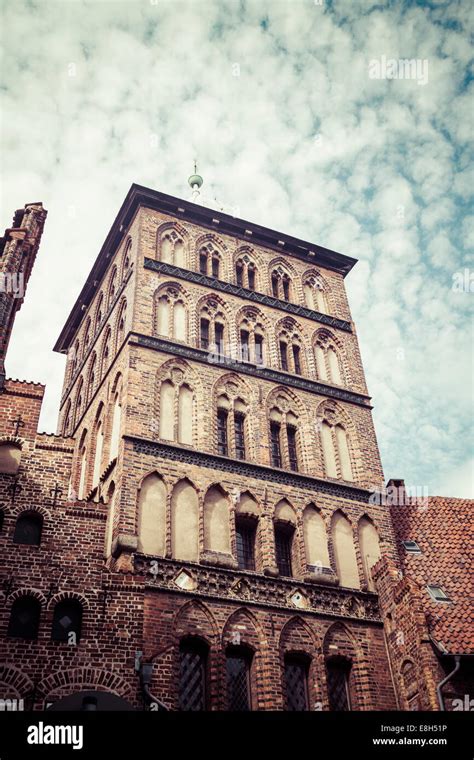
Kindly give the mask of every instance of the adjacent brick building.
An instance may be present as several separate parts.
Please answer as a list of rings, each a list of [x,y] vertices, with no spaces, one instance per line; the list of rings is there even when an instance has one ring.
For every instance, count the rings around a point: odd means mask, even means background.
[[[35,710],[50,706],[147,709],[358,710],[407,709],[414,704],[405,686],[403,669],[425,645],[422,614],[407,623],[414,586],[427,579],[404,577],[397,515],[373,495],[383,476],[356,334],[343,282],[356,260],[200,205],[132,185],[54,349],[68,355],[56,436],[36,433],[44,386],[5,380],[0,397],[0,567],[2,579],[0,697],[22,699]],[[21,245],[33,262],[46,214],[39,203],[16,213],[17,231],[7,230],[2,264],[21,260]],[[417,675],[420,685],[441,680],[443,665],[432,652]],[[16,305],[7,300],[2,345],[6,348]],[[430,684],[427,699],[414,706],[438,709]],[[409,654],[401,653],[395,630],[404,634]]]

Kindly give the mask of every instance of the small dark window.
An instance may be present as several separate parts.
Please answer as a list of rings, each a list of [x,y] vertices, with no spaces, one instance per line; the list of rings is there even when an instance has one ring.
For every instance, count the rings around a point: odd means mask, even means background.
[[[239,286],[243,286],[243,266],[242,262],[237,262],[236,267],[236,277],[237,285]]]
[[[190,640],[185,640],[181,642],[179,649],[179,663],[180,667],[179,686],[179,709],[182,711],[203,711],[206,709],[207,689],[206,679],[207,673],[207,660],[208,650],[206,646],[203,642]]]
[[[255,337],[255,364],[263,364],[263,336],[256,333],[254,337]]]
[[[284,276],[282,281],[283,287],[284,300],[287,301],[291,300],[290,299],[290,281],[288,277]]]
[[[240,330],[241,346],[241,361],[249,361],[249,332],[245,330]]]
[[[219,259],[217,256],[213,256],[212,261],[212,275],[217,278],[219,277],[219,263],[220,265]]]
[[[228,414],[227,410],[223,409],[218,409],[217,418],[218,449],[218,453],[221,455],[226,456],[228,455],[228,437],[227,428]]]
[[[255,269],[253,265],[249,265],[248,268],[248,286],[250,290],[255,290]]]
[[[309,663],[306,657],[295,655],[287,655],[285,658],[285,672],[286,710],[291,711],[307,711],[309,708],[308,691],[308,679]]]
[[[277,274],[273,274],[272,277],[272,293],[275,298],[279,298],[279,278]]]
[[[224,326],[219,323],[215,323],[215,340],[216,344],[217,352],[219,356],[223,356],[224,352]]]
[[[2,531],[4,522],[4,513],[1,509],[0,511],[0,532]]]
[[[293,530],[290,526],[284,525],[279,525],[278,522],[275,526],[275,538],[276,560],[278,569],[281,576],[288,577],[292,577],[292,561],[291,556],[292,550]]]
[[[243,460],[245,459],[245,435],[244,424],[245,418],[242,413],[235,413],[234,416],[235,445],[235,453],[237,458]]]
[[[38,512],[28,512],[20,514],[16,522],[13,539],[13,543],[34,546],[40,546],[41,538],[43,523],[43,518]]]
[[[251,711],[250,671],[251,665],[251,655],[245,648],[237,647],[232,647],[227,650],[226,657],[227,690],[228,700],[228,711]]]
[[[38,634],[41,606],[38,600],[33,597],[27,595],[19,598],[13,603],[11,611],[7,635],[10,637],[28,639],[32,640],[37,639]]]
[[[246,570],[255,570],[255,543],[256,521],[248,519],[237,518],[236,523],[236,541],[238,568]]]
[[[204,251],[200,253],[199,262],[199,269],[200,273],[205,274],[207,274],[207,255]]]
[[[280,430],[280,424],[272,421],[270,425],[271,451],[271,463],[273,467],[280,468],[282,463],[281,460]]]
[[[209,322],[206,318],[201,318],[200,325],[200,340],[201,348],[208,349],[209,345]]]
[[[349,683],[350,665],[347,661],[332,659],[327,661],[326,665],[327,675],[327,682],[329,705],[331,711],[348,711],[351,709],[350,704]]]
[[[289,425],[287,427],[288,449],[290,469],[294,471],[298,470],[297,450],[296,441],[296,427]]]
[[[298,345],[293,345],[293,353],[294,365],[295,373],[299,375],[301,374],[300,348]]]
[[[284,341],[280,341],[279,345],[280,351],[281,369],[284,371],[288,371],[288,364],[287,345]]]
[[[66,599],[57,603],[54,609],[52,629],[52,640],[78,644],[81,638],[82,620],[83,611],[82,606],[77,600],[71,599]],[[75,639],[69,635],[74,633]]]

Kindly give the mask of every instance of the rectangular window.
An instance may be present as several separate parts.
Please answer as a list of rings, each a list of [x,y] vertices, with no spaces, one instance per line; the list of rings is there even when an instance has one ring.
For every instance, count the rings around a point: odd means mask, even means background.
[[[228,454],[228,441],[227,426],[228,414],[225,409],[219,409],[217,415],[217,423],[218,445],[218,452],[220,455],[227,456]]]
[[[280,351],[280,355],[281,367],[283,371],[288,371],[288,362],[287,349],[287,345],[284,341],[280,341],[279,345]]]
[[[293,533],[285,526],[277,525],[275,527],[275,538],[276,560],[278,569],[281,576],[288,577],[292,577],[292,567],[291,554]]]
[[[281,468],[281,456],[280,433],[280,425],[276,422],[271,422],[270,428],[271,448],[271,462],[272,466],[277,468]]]
[[[215,339],[217,352],[219,356],[224,356],[224,326],[219,323],[215,323]]]
[[[179,696],[179,709],[183,711],[204,711],[206,708],[206,657],[207,653],[203,645],[198,642],[186,641],[181,643],[180,648],[180,671],[178,692]]]
[[[288,424],[287,429],[288,448],[290,469],[294,471],[298,470],[297,450],[296,441],[296,429],[292,426]]]
[[[350,711],[350,703],[348,679],[350,668],[348,663],[329,660],[326,664],[327,676],[327,685],[330,711]]]
[[[232,649],[227,653],[226,660],[227,690],[229,711],[251,711],[250,681],[250,657],[246,652],[239,649]]]
[[[209,349],[209,322],[207,319],[201,318],[200,325],[200,340],[201,348],[205,349]]]
[[[241,263],[237,263],[236,268],[236,277],[237,285],[239,286],[243,286],[243,267]]]
[[[249,332],[245,330],[241,330],[240,332],[241,348],[240,353],[241,351],[241,361],[249,361]]]
[[[219,261],[218,257],[213,257],[212,260],[212,275],[217,278],[219,277]]]
[[[296,345],[293,345],[293,356],[295,373],[299,375],[301,374],[300,350],[300,347]]]
[[[441,586],[435,585],[428,585],[427,588],[430,595],[435,601],[440,602],[447,602],[451,601],[449,597],[446,593]]]
[[[296,655],[289,655],[285,657],[285,671],[286,709],[289,711],[307,711],[309,708],[308,691],[308,664],[305,659]]]
[[[284,299],[285,301],[289,301],[290,297],[290,282],[288,278],[284,276],[283,281],[283,287]]]
[[[255,271],[254,267],[250,266],[248,268],[248,286],[250,290],[255,290]]]
[[[272,278],[272,293],[275,298],[279,298],[279,279],[277,275],[273,275]]]
[[[207,255],[206,253],[202,253],[200,254],[199,263],[199,269],[200,273],[205,274],[207,274]]]
[[[255,333],[255,364],[263,364],[263,336]]]
[[[255,528],[251,521],[246,521],[236,520],[236,542],[238,566],[240,569],[251,570],[255,570],[255,561],[254,557],[255,543]]]
[[[234,416],[235,445],[235,450],[236,458],[243,460],[245,459],[245,443],[244,420],[244,415],[236,413]]]
[[[420,548],[416,542],[411,540],[404,540],[401,542],[403,546],[408,553],[420,554],[421,553],[421,549]]]

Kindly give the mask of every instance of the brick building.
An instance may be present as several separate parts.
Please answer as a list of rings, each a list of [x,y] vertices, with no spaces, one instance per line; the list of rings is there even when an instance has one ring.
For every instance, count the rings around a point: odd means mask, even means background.
[[[395,514],[372,494],[383,476],[356,334],[343,285],[355,259],[192,203],[133,184],[54,348],[68,355],[56,435],[38,434],[37,427],[44,389],[42,385],[5,380],[0,395],[0,530],[2,593],[0,620],[0,698],[24,699],[28,707],[244,710],[357,710],[408,709],[413,703],[403,681],[405,661],[393,632],[404,630],[407,594],[400,589],[403,560]],[[31,271],[46,213],[38,203],[18,212],[3,241],[2,269],[9,272]],[[0,359],[4,356],[18,301],[3,292]],[[413,662],[421,639],[421,616],[404,632]],[[433,655],[417,678],[435,682],[443,667]],[[430,685],[429,709],[438,709]]]

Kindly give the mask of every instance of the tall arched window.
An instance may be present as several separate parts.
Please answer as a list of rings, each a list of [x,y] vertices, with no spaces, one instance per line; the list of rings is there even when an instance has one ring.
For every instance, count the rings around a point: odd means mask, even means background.
[[[62,429],[63,431],[63,436],[67,437],[70,433],[71,423],[71,408],[72,406],[70,398],[67,403],[66,408],[64,413]]]
[[[56,604],[54,610],[51,637],[53,641],[64,642],[70,644],[79,644],[81,638],[83,609],[81,603],[74,599],[65,599]]]
[[[102,378],[106,372],[110,362],[111,358],[111,332],[110,328],[108,328],[104,337],[102,347],[101,361],[100,372],[100,378]]]
[[[285,318],[277,327],[277,339],[279,348],[280,360],[280,368],[284,371],[289,372],[292,374],[301,375],[305,371],[304,354],[303,345],[298,324],[293,318]]]
[[[324,467],[325,473],[327,477],[336,478],[348,481],[354,481],[349,440],[346,428],[346,424],[338,411],[329,408],[323,410],[319,420]]]
[[[288,577],[293,577],[294,561],[294,538],[296,527],[296,516],[294,510],[284,498],[276,505],[274,519],[275,556],[278,569],[281,576]]]
[[[271,280],[272,294],[275,298],[289,302],[293,297],[293,287],[291,279],[289,275],[281,266],[277,266],[272,271],[270,277]]]
[[[191,561],[198,561],[199,555],[199,512],[198,495],[193,485],[187,480],[182,480],[177,483],[173,489],[171,501],[171,530],[172,558]]]
[[[243,253],[238,258],[235,265],[236,277],[236,284],[251,290],[257,290],[257,270],[255,264],[247,254]]]
[[[95,389],[96,375],[96,355],[97,354],[93,353],[90,360],[89,364],[89,368],[87,380],[86,395],[86,406],[90,401],[94,393]]]
[[[299,469],[299,444],[298,440],[299,418],[285,405],[280,407],[276,405],[271,408],[269,416],[270,424],[270,453],[271,463],[272,467],[290,469],[296,471]]]
[[[112,422],[111,428],[110,449],[110,454],[109,458],[110,462],[118,456],[120,440],[120,433],[122,412],[121,391],[121,384],[118,379],[116,382],[116,387],[111,408]]]
[[[107,309],[111,306],[115,296],[117,288],[117,268],[118,267],[114,266],[110,275],[108,291],[107,298]]]
[[[76,394],[75,398],[74,413],[74,428],[81,417],[82,409],[84,398],[84,385],[82,377],[81,377],[78,382]]]
[[[207,672],[207,666],[209,647],[201,639],[191,638],[186,638],[180,641],[179,650],[179,672],[178,703],[180,711],[206,711],[208,701]]]
[[[81,442],[79,448],[79,474],[78,495],[78,499],[81,500],[85,498],[85,492],[87,484],[87,430],[84,431],[81,437]]]
[[[328,695],[329,707],[331,711],[351,711],[351,705],[349,681],[351,667],[351,662],[344,658],[335,656],[331,657],[326,660],[326,672]]]
[[[139,529],[139,551],[145,554],[164,556],[166,552],[166,487],[161,477],[155,473],[147,476],[141,484],[138,501]]]
[[[247,406],[241,398],[237,397],[229,398],[228,394],[219,394],[217,401],[217,412],[216,416],[217,434],[217,453],[223,456],[232,456],[239,459],[246,459],[247,454],[246,429]]]
[[[334,514],[332,524],[332,537],[334,553],[338,578],[341,586],[351,588],[360,588],[360,581],[351,522],[339,511]]]
[[[130,269],[131,265],[131,256],[132,240],[129,238],[126,243],[122,261],[121,273],[122,277],[122,281],[124,280],[128,273]]]
[[[221,260],[222,256],[216,245],[211,242],[213,241],[209,241],[200,247],[198,256],[199,262],[199,271],[203,274],[217,278],[221,278],[221,268],[222,264]]]
[[[99,296],[97,303],[95,320],[94,331],[96,334],[101,325],[104,315],[104,310],[105,306],[103,292]]]
[[[229,646],[226,651],[227,700],[227,707],[228,711],[252,711],[251,673],[253,654],[249,648],[238,646]]]
[[[317,374],[318,378],[322,381],[337,385],[344,385],[344,375],[339,351],[331,334],[325,330],[318,330],[316,337],[316,341],[314,345],[314,350]]]
[[[83,356],[84,358],[89,347],[91,338],[91,317],[89,316],[86,322],[86,325],[84,330],[83,349]]]
[[[364,516],[359,520],[359,545],[367,588],[371,591],[375,591],[375,585],[372,577],[371,570],[380,557],[380,550],[379,537],[376,529],[372,521],[368,517]]]
[[[211,298],[206,300],[199,311],[199,330],[200,342],[199,344],[202,349],[213,351],[219,358],[225,356],[225,347],[228,343],[228,337],[227,324],[223,309],[220,302]]]
[[[240,313],[237,318],[239,344],[240,348],[238,357],[241,361],[254,363],[259,365],[264,363],[265,339],[265,329],[263,323],[263,315],[256,309],[252,307],[245,307]]]
[[[95,426],[95,442],[94,457],[93,480],[93,488],[99,484],[100,477],[102,473],[101,470],[104,438],[104,419],[103,406],[100,406],[96,417]]]
[[[122,300],[118,314],[116,333],[116,343],[115,350],[117,351],[122,343],[124,339],[125,335],[125,331],[127,311],[127,304],[126,300]]]
[[[162,287],[155,298],[155,322],[157,334],[165,337],[171,340],[185,341],[187,336],[187,315],[185,305],[183,301],[183,292],[181,288],[173,285],[169,285],[164,288]]]
[[[8,637],[36,640],[38,636],[39,625],[41,612],[41,606],[39,601],[30,595],[24,595],[15,600],[12,606],[10,616],[7,634]]]
[[[226,554],[230,554],[230,521],[229,503],[228,498],[220,487],[214,486],[207,491],[204,501],[204,550]]]
[[[27,511],[20,514],[16,521],[13,539],[13,543],[34,546],[39,546],[41,542],[41,538],[43,526],[43,519],[42,515],[35,511]]]
[[[186,267],[185,245],[182,236],[174,229],[168,228],[158,232],[158,258],[165,263],[169,263],[182,268]]]
[[[170,378],[161,382],[160,391],[159,418],[159,437],[166,440],[177,441],[191,446],[193,442],[193,419],[194,397],[192,389],[184,378],[174,383]]]
[[[325,292],[323,283],[320,277],[316,275],[309,275],[304,282],[304,292],[306,304],[309,309],[325,314],[329,313],[327,299]]]
[[[310,572],[317,572],[324,568],[330,568],[330,562],[325,524],[320,512],[312,505],[308,505],[303,513],[303,527],[307,566]]]
[[[254,498],[248,493],[243,493],[236,506],[235,517],[236,551],[238,567],[243,570],[250,570],[252,571],[256,569],[256,545],[258,525],[260,513],[260,509]]]
[[[70,359],[70,366],[69,379],[72,379],[77,369],[79,364],[80,352],[80,343],[78,338],[75,342],[71,352]]]

